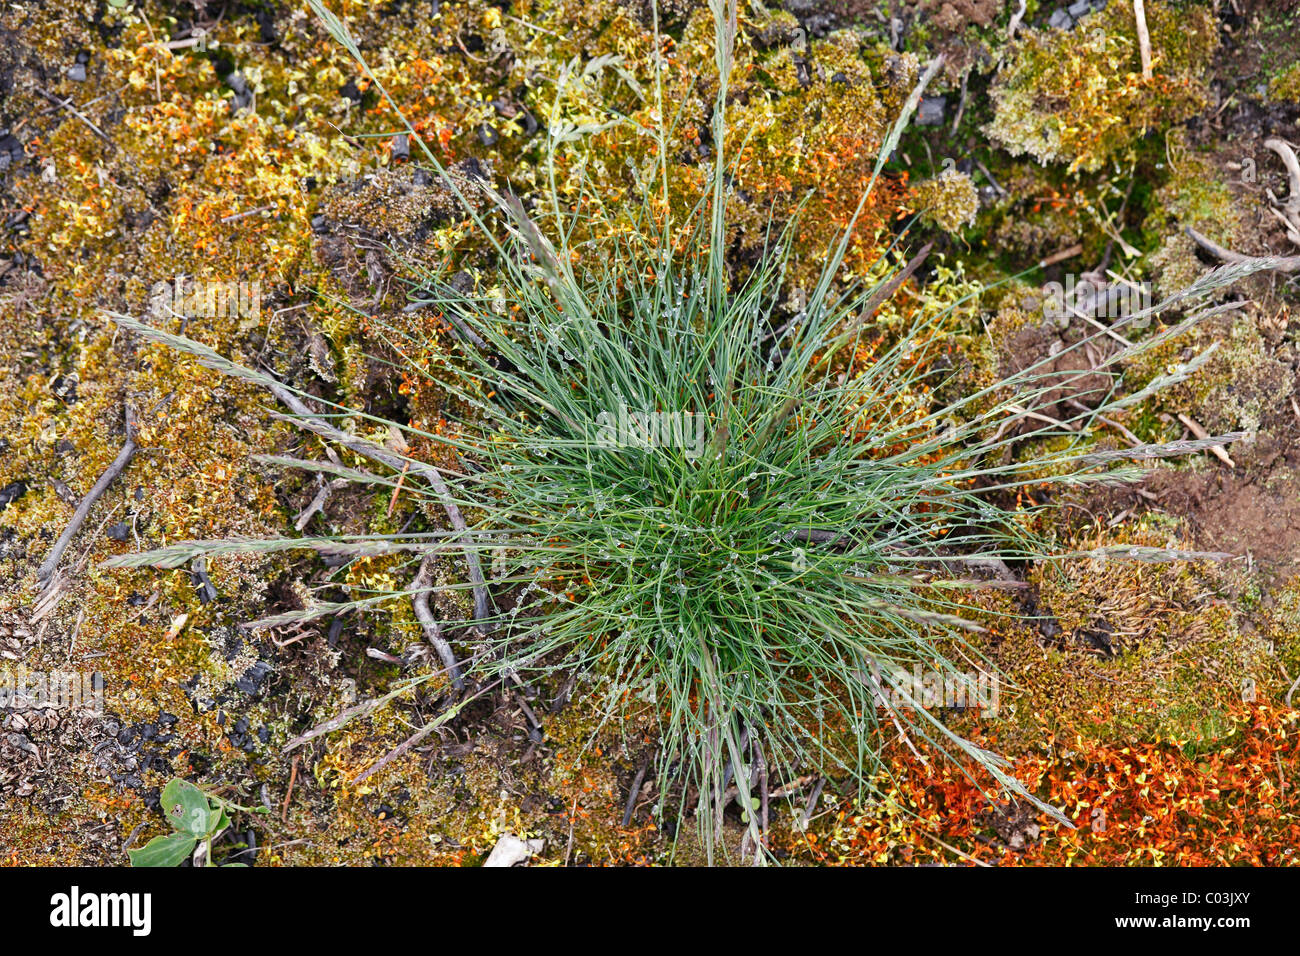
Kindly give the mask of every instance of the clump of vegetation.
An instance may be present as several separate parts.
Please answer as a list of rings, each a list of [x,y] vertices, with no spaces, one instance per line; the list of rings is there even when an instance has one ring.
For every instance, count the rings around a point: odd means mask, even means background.
[[[241,810],[257,813],[269,813],[265,807],[251,808],[241,807],[225,799],[211,795],[183,779],[175,778],[162,791],[161,804],[164,815],[174,832],[151,840],[143,848],[128,851],[132,865],[139,867],[174,867],[191,858],[198,846],[203,850],[200,858],[204,866],[217,866],[213,859],[213,840],[229,827],[232,813]],[[244,867],[246,863],[232,862],[223,865],[230,867]]]
[[[1268,86],[1268,99],[1274,102],[1300,104],[1300,62],[1296,62],[1272,78]]]
[[[473,618],[434,634],[448,677],[478,689],[581,670],[605,678],[607,717],[650,711],[658,721],[659,810],[676,794],[683,814],[692,806],[711,855],[733,782],[757,859],[764,849],[767,781],[809,771],[850,775],[869,794],[879,785],[882,730],[924,743],[1067,824],[1066,818],[1023,786],[1000,758],[956,733],[922,704],[904,676],[920,668],[947,685],[968,685],[993,668],[967,636],[984,630],[968,595],[987,586],[970,569],[1051,556],[1029,528],[1038,507],[1017,498],[1030,485],[1122,482],[1141,473],[1112,465],[1130,457],[1163,457],[1207,446],[1192,442],[1090,452],[1090,425],[1190,376],[1203,359],[1186,360],[1131,395],[1118,388],[1058,420],[1035,410],[1079,378],[1115,380],[1122,363],[1199,320],[1198,316],[1077,372],[1062,371],[1061,353],[1023,363],[1013,375],[946,403],[933,398],[944,377],[933,335],[954,306],[887,332],[874,322],[875,312],[907,276],[896,272],[864,285],[842,276],[857,220],[922,91],[918,84],[880,149],[871,178],[806,297],[785,319],[785,268],[799,220],[769,225],[755,261],[743,270],[729,262],[730,80],[737,33],[735,4],[712,3],[717,79],[711,122],[712,155],[703,198],[681,220],[672,214],[662,124],[649,197],[633,216],[636,227],[575,240],[579,218],[552,196],[529,213],[515,196],[479,184],[494,213],[482,215],[431,150],[424,155],[496,251],[495,273],[475,285],[425,265],[421,296],[459,329],[459,347],[403,369],[444,389],[464,413],[443,430],[401,429],[455,462],[451,482],[427,464],[311,419],[306,426],[402,474],[411,493],[452,516],[453,530],[285,540],[186,542],[112,563],[176,566],[197,556],[313,547],[330,554],[430,556],[453,548],[465,551],[469,578],[443,586],[473,595]],[[288,398],[291,390],[179,335],[118,315],[121,324]],[[343,465],[292,462],[386,490],[396,480]],[[391,589],[346,605],[321,603],[278,619],[307,618],[392,599]],[[1247,265],[1216,271],[1191,291],[1209,293],[1258,267]],[[1116,555],[1163,562],[1196,554],[1126,545]],[[339,20],[316,5],[329,30],[364,64],[360,52]],[[398,357],[422,347],[393,325],[388,345]],[[416,600],[435,588],[421,573]],[[1065,347],[1080,351],[1103,332]],[[451,643],[472,653],[457,662]]]
[[[1215,21],[1209,10],[1197,5],[1179,7],[1155,1],[1144,6],[1151,39],[1152,76],[1143,75],[1133,7],[1127,3],[1110,3],[1104,11],[1084,18],[1075,30],[1026,30],[991,89],[996,114],[986,131],[1014,154],[1028,153],[1040,161],[1066,163],[1071,170],[1097,171],[1111,158],[1155,128],[1165,128],[1193,114],[1206,100],[1201,77],[1219,41]]]
[[[979,208],[979,195],[970,176],[952,169],[945,171],[935,178],[918,184],[916,188],[917,200],[923,214],[942,230],[955,231],[974,224]]]

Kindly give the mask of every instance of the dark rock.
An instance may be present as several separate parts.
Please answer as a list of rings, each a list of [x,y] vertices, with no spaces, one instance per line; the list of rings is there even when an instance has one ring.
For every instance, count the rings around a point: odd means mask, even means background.
[[[942,96],[922,97],[917,114],[917,124],[921,126],[943,126],[946,106],[946,97]]]
[[[237,72],[231,72],[225,79],[225,83],[235,94],[233,104],[235,112],[251,106],[253,102],[254,96],[242,74]]]
[[[9,483],[0,489],[0,509],[15,501],[24,495],[28,489],[26,482],[20,480]]]
[[[476,132],[481,143],[486,146],[494,146],[499,140],[499,134],[489,125],[484,123],[479,125]]]
[[[76,63],[66,71],[68,79],[75,82],[85,82],[86,78],[86,68],[84,64],[80,63]]]
[[[128,540],[130,536],[130,526],[124,522],[118,522],[111,526],[107,530],[107,534],[110,539],[115,541],[124,542]]]
[[[256,695],[272,669],[270,665],[263,661],[257,661],[234,683],[237,689],[248,695]]]
[[[401,160],[406,160],[410,158],[410,149],[409,138],[407,134],[395,134],[392,139],[392,158],[394,161]]]

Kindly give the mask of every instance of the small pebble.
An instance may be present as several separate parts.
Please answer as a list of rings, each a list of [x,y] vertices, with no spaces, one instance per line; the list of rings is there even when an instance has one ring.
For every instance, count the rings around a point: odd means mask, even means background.
[[[946,103],[946,97],[942,96],[924,97],[921,101],[917,116],[917,124],[923,126],[941,126],[944,122]]]

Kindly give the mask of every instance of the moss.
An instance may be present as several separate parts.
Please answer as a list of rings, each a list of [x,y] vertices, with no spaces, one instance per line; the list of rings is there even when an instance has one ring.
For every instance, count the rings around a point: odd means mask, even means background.
[[[1213,16],[1204,5],[1181,7],[1154,1],[1145,6],[1152,47],[1153,77],[1142,77],[1132,6],[1113,2],[1104,11],[1085,18],[1075,31],[1026,30],[1008,62],[990,90],[997,110],[986,131],[1014,154],[1027,153],[1042,162],[1063,162],[1072,170],[1093,171],[1153,130],[1160,131],[1192,114],[1204,104],[1206,95],[1201,76],[1219,42]]]
[[[979,198],[978,193],[970,177],[954,170],[949,170],[934,179],[919,184],[916,188],[917,201],[924,215],[940,229],[950,232],[955,232],[966,226],[973,225],[979,208]]]
[[[1237,246],[1242,233],[1240,212],[1232,192],[1220,178],[1215,167],[1204,157],[1184,154],[1171,168],[1168,181],[1156,190],[1151,211],[1144,225],[1147,243],[1157,250],[1147,259],[1156,291],[1163,296],[1187,287],[1206,270],[1196,255],[1196,246],[1182,229],[1189,225],[1210,239],[1230,248]]]
[[[1267,94],[1269,101],[1293,104],[1300,104],[1300,61],[1288,67],[1273,77],[1269,82]]]

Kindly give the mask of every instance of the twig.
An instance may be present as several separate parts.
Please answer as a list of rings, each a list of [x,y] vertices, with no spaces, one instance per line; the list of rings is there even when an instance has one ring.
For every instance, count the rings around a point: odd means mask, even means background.
[[[1071,258],[1080,254],[1083,250],[1083,245],[1080,243],[1076,243],[1065,249],[1053,254],[1042,260],[1038,264],[1040,268],[1045,268],[1058,262]]]
[[[345,479],[335,479],[331,481],[324,482],[310,503],[298,516],[294,525],[295,529],[301,533],[316,513],[322,511],[325,504],[331,492],[340,489],[347,484]]]
[[[809,795],[802,817],[802,823],[805,828],[810,824],[817,802],[821,795],[825,786],[826,780],[824,776],[818,778],[813,790]]]
[[[1007,191],[1000,184],[983,163],[977,159],[974,159],[975,164],[988,180],[993,187],[1000,195],[1004,196],[1008,195]]]
[[[1014,39],[1017,30],[1026,12],[1027,0],[1019,0],[1018,8],[1011,18],[1008,27],[1008,39]]]
[[[227,216],[219,220],[220,223],[229,223],[258,213],[273,210],[273,205],[266,205]]]
[[[488,626],[483,623],[489,616],[488,596],[479,558],[469,534],[468,527],[441,474],[435,466],[395,454],[377,444],[349,434],[316,417],[304,402],[286,387],[275,384],[268,386],[272,393],[298,417],[294,421],[301,427],[379,462],[399,472],[408,465],[427,479],[441,500],[449,521],[459,534],[457,539],[463,546],[475,604],[474,613],[476,621],[480,622],[480,631],[486,632]]]
[[[409,468],[409,462],[405,464],[392,493],[386,513],[386,517],[391,517],[402,488],[406,474]]]
[[[333,718],[329,719],[287,742],[281,752],[286,753],[315,738],[340,728],[356,717],[367,715],[376,709],[384,700],[380,698],[370,698],[343,710]]]
[[[414,734],[395,747],[351,781],[352,784],[357,784],[380,770],[393,760],[407,752],[441,726],[441,721],[436,719],[431,721]]]
[[[1098,420],[1120,432],[1130,443],[1132,447],[1141,447],[1144,443],[1132,432],[1121,423],[1101,415],[1096,415]],[[1086,414],[1093,411],[1082,403],[1075,399],[1068,399],[1067,404]]]
[[[36,91],[53,103],[66,110],[79,119],[93,132],[116,150],[116,144],[107,134],[92,122],[72,104],[70,100],[62,100],[39,87],[35,87]]]
[[[630,824],[633,817],[637,800],[651,761],[649,756],[642,764],[633,780],[622,820],[622,827],[627,828]]]
[[[895,274],[882,286],[873,293],[864,304],[860,314],[864,319],[870,316],[883,302],[887,301],[918,268],[925,262],[933,247],[933,242],[928,242],[920,250],[899,272]]]
[[[576,820],[576,816],[577,796],[575,795],[571,806],[569,830],[564,861],[564,865],[567,867],[571,856],[574,839],[574,828]]]
[[[1183,413],[1178,413],[1177,417],[1193,434],[1198,439],[1203,441],[1210,438],[1209,433],[1198,423]],[[1207,449],[1229,467],[1235,468],[1235,463],[1221,445],[1214,445]]]
[[[92,506],[125,468],[137,450],[134,413],[128,404],[125,411],[126,441],[117,457],[101,476],[77,508],[70,522],[37,572],[38,580],[44,583],[52,576],[64,552],[88,516]]]
[[[464,682],[452,649],[441,633],[441,628],[429,605],[431,569],[432,555],[426,555],[422,561],[418,572],[411,586],[413,608],[427,639],[437,652],[450,678],[454,688],[458,691],[464,689]]]
[[[282,822],[287,822],[287,813],[293,792],[298,770],[299,756],[295,755],[292,762],[291,770],[291,774],[286,795],[282,805],[282,812],[281,814]]]
[[[1234,252],[1219,245],[1198,232],[1190,226],[1185,226],[1184,231],[1198,245],[1213,256],[1229,264],[1267,263],[1262,267],[1288,273],[1300,271],[1300,255],[1287,257],[1259,257],[1249,256]]]
[[[960,98],[958,108],[951,127],[950,136],[955,136],[959,128],[966,107],[968,91],[968,79],[970,71],[968,68],[962,75],[960,90]]]
[[[1144,0],[1133,0],[1133,6],[1136,22],[1136,26],[1139,43],[1143,79],[1152,79],[1152,59],[1150,37],[1146,20],[1144,5]]]

